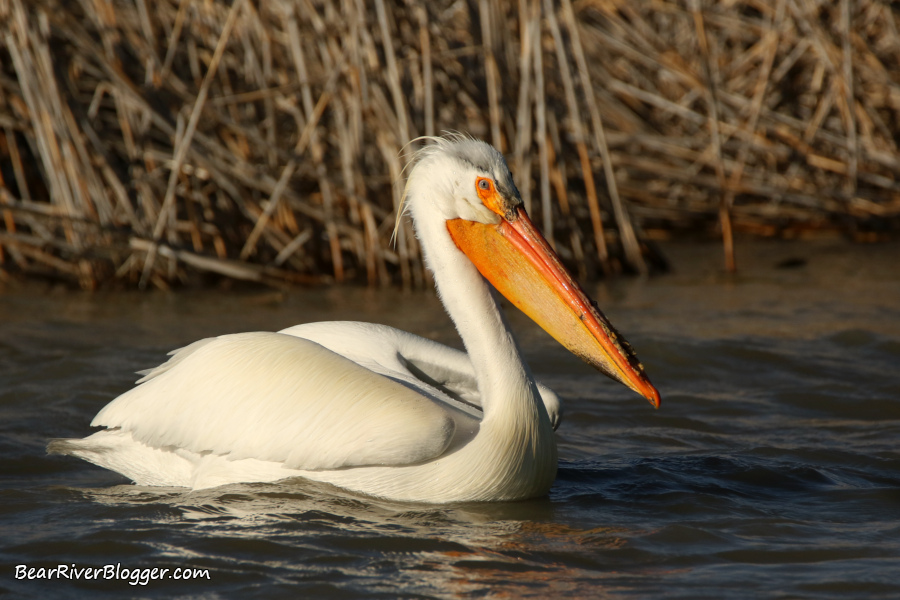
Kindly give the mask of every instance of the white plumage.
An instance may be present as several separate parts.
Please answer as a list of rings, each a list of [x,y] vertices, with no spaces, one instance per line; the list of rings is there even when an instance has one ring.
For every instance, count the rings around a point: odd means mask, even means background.
[[[202,340],[173,353],[169,361],[145,373],[139,384],[102,409],[91,424],[106,428],[84,439],[52,441],[48,451],[71,454],[121,473],[140,484],[202,488],[238,482],[270,481],[300,476],[385,498],[434,502],[519,499],[546,494],[555,478],[557,458],[553,430],[559,421],[559,401],[552,391],[536,384],[485,278],[572,351],[657,404],[660,399],[631,351],[577,285],[529,221],[503,157],[486,143],[457,136],[436,139],[419,153],[407,185],[406,202],[441,297],[466,346],[467,354],[387,326],[350,322],[312,323],[280,331],[237,334]]]

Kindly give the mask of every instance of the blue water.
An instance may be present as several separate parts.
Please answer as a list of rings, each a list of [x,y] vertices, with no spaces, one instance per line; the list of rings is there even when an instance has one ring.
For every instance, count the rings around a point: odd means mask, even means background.
[[[133,372],[162,362],[166,352],[201,337],[236,331],[274,329],[311,320],[352,319],[383,322],[455,344],[453,329],[432,293],[366,292],[354,289],[84,295],[43,286],[0,290],[0,592],[14,597],[391,598],[501,597],[750,598],[900,598],[900,245],[852,246],[833,242],[813,244],[756,244],[739,248],[740,276],[730,278],[718,272],[718,247],[699,245],[666,247],[677,271],[664,277],[599,284],[589,287],[612,321],[630,339],[664,398],[659,410],[580,363],[519,314],[511,318],[536,374],[565,398],[565,417],[558,436],[562,464],[550,497],[525,502],[437,506],[377,501],[306,481],[231,486],[198,492],[133,486],[119,476],[69,457],[45,456],[44,447],[50,437],[83,437],[95,412],[134,382]],[[102,569],[108,564],[135,571],[184,568],[206,570],[209,578],[147,580],[144,586],[127,580],[17,579],[16,565],[47,569],[61,565]]]

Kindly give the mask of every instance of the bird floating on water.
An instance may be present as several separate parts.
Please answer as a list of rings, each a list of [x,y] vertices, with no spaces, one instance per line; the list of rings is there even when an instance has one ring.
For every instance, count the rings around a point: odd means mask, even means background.
[[[242,482],[269,482],[298,476],[389,500],[434,502],[516,500],[546,495],[558,471],[554,430],[561,416],[558,397],[536,382],[491,290],[491,285],[577,356],[659,406],[660,397],[631,349],[568,272],[528,216],[503,156],[489,144],[460,135],[432,138],[431,144],[418,151],[407,183],[405,201],[441,299],[465,344],[466,353],[390,327],[358,322],[328,322],[299,325],[282,331],[233,334],[201,340],[172,353],[169,361],[144,373],[137,386],[110,402],[91,423],[104,429],[83,439],[54,440],[48,447],[49,452],[73,455],[124,475],[140,485],[177,486],[198,489]]]

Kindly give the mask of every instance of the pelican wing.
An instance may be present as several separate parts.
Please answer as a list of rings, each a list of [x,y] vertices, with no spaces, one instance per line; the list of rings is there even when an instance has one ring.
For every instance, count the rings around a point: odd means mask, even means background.
[[[307,323],[284,329],[281,333],[314,341],[368,369],[420,389],[435,400],[479,420],[482,416],[482,401],[471,360],[465,352],[389,326],[362,322],[343,321]],[[561,403],[556,392],[537,381],[537,387],[555,430],[561,421],[562,411]],[[462,420],[457,412],[453,411],[459,429],[473,429],[472,424]]]
[[[286,468],[315,470],[372,465],[409,465],[432,459],[444,453],[454,436],[455,421],[445,408],[409,385],[365,367],[310,340],[278,333],[247,333],[202,340],[174,353],[170,361],[147,373],[139,385],[108,404],[91,424],[129,431],[136,440],[156,448],[172,447],[226,456],[231,459],[253,458],[283,463]]]
[[[279,332],[313,341],[367,369],[419,389],[424,389],[426,393],[477,418],[481,418],[481,403],[474,372],[469,358],[464,352],[422,337],[389,326],[360,322],[343,321],[339,322],[315,322],[291,327]]]

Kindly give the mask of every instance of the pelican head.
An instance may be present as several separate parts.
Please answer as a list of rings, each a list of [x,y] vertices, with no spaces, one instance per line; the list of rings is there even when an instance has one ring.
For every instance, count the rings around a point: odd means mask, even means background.
[[[643,396],[655,407],[659,407],[660,395],[647,377],[631,346],[615,329],[563,265],[557,255],[529,218],[505,160],[499,152],[487,143],[459,135],[431,139],[434,143],[419,151],[407,184],[407,194],[414,221],[422,241],[441,240],[461,251],[493,287],[569,350],[597,369]],[[436,275],[444,266],[436,263],[448,252],[429,252],[426,247],[426,259]]]
[[[417,152],[414,167],[407,184],[407,191],[418,183],[426,183],[431,193],[416,196],[417,208],[423,208],[441,215],[445,220],[460,219],[486,224],[498,224],[502,216],[513,219],[515,210],[523,205],[520,195],[504,158],[495,148],[484,142],[459,135],[454,136],[430,138],[434,143]],[[427,178],[426,182],[420,182],[419,178]]]

